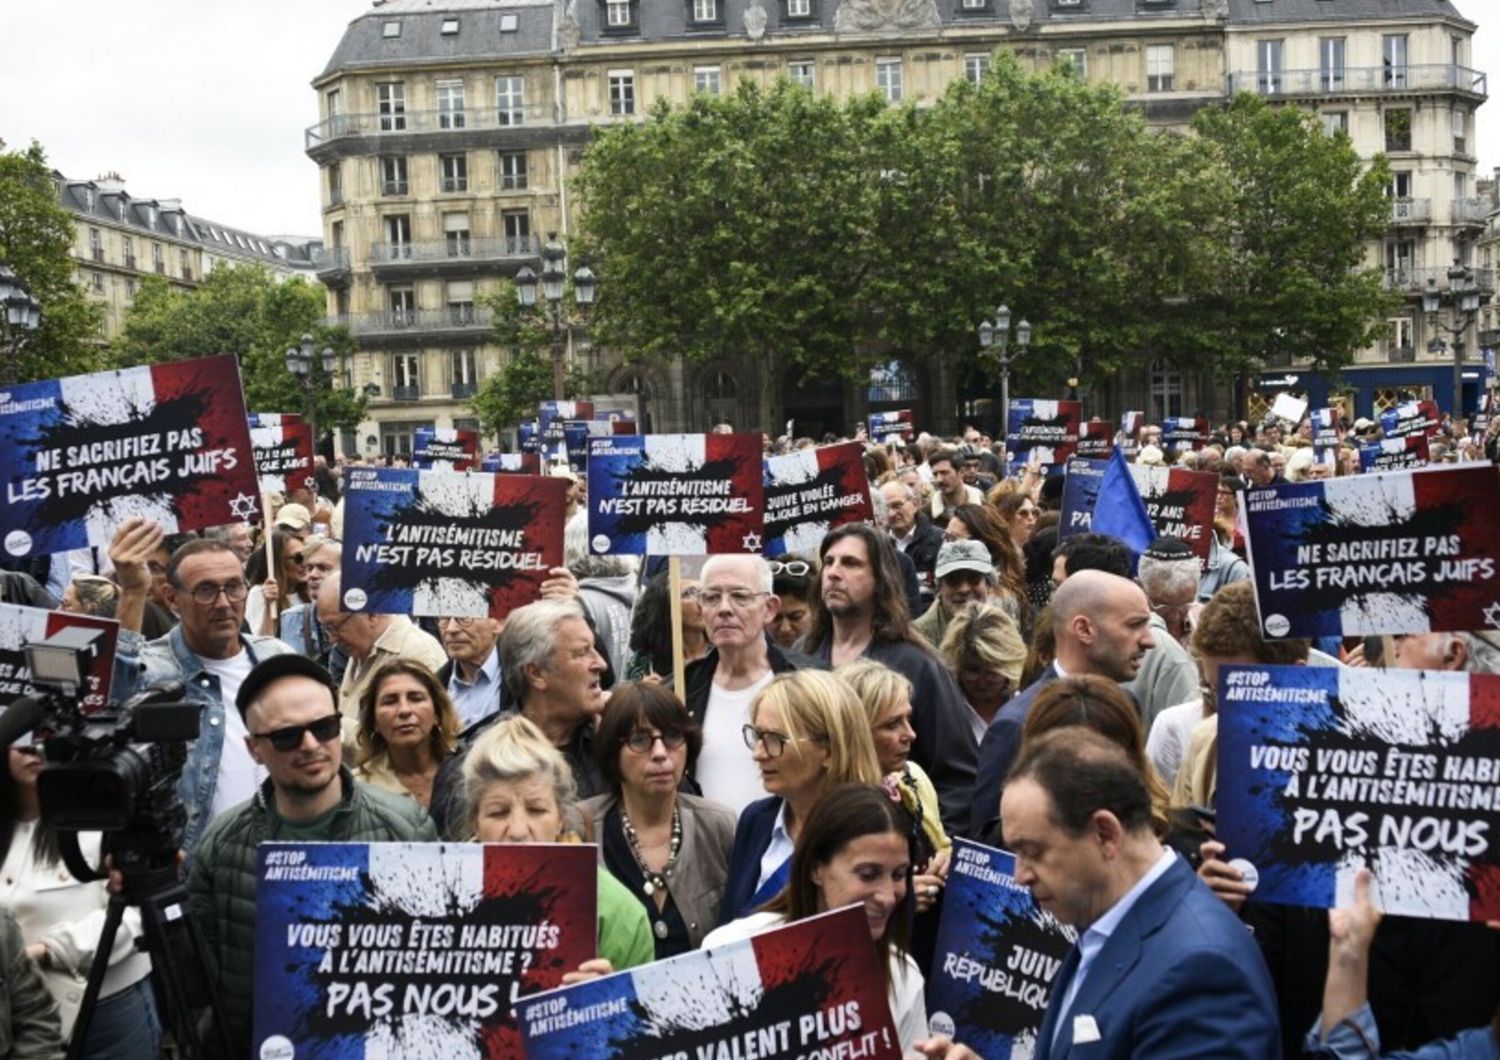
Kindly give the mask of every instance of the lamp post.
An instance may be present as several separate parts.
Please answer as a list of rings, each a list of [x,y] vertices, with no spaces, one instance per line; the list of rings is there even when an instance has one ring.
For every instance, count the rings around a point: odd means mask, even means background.
[[[3,311],[6,358],[4,372],[6,385],[19,382],[19,354],[22,346],[39,327],[41,318],[41,304],[27,289],[9,266],[0,265],[0,307]]]
[[[314,372],[314,341],[311,334],[304,334],[301,338],[300,347],[290,347],[285,353],[286,366],[289,372],[298,382],[305,392],[306,418],[312,439],[314,455],[318,452],[318,434],[314,398],[320,380],[318,374]],[[321,352],[321,378],[324,385],[330,386],[337,359],[336,353],[331,346],[325,346]]]
[[[1031,342],[1031,326],[1024,318],[1015,326],[1016,352],[1012,354],[1010,348],[1011,323],[1012,315],[1008,306],[1003,304],[998,307],[994,321],[985,320],[978,327],[978,337],[984,355],[994,362],[1001,372],[1002,405],[1000,431],[1002,437],[1008,435],[1009,384],[1011,364],[1025,354]]]
[[[543,267],[540,277],[541,292],[547,306],[547,313],[541,317],[551,342],[554,400],[565,400],[565,382],[564,359],[566,339],[575,321],[563,316],[563,307],[566,279],[566,250],[557,239],[556,233],[550,233],[542,251]],[[585,315],[595,299],[597,283],[593,272],[584,265],[573,273],[573,299],[581,315]],[[524,312],[537,310],[538,275],[528,266],[523,266],[514,277],[518,301]]]
[[[1435,334],[1428,344],[1429,352],[1440,352],[1447,344],[1436,332],[1444,332],[1453,338],[1453,391],[1451,415],[1456,421],[1463,413],[1462,382],[1464,351],[1463,337],[1472,326],[1481,304],[1481,294],[1472,269],[1455,261],[1447,271],[1448,285],[1447,290],[1439,290],[1436,277],[1429,276],[1421,300],[1428,326]],[[1459,323],[1452,325],[1443,323],[1439,317],[1440,308],[1446,302],[1455,307]]]

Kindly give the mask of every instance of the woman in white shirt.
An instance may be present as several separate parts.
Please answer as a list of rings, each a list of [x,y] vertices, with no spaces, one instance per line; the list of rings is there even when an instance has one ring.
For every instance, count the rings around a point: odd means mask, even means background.
[[[35,961],[52,996],[59,1006],[64,1038],[70,1037],[104,923],[108,898],[103,880],[84,884],[73,877],[59,859],[57,834],[41,822],[36,780],[44,765],[39,749],[10,747],[7,770],[0,774],[0,902],[19,922],[29,955]],[[140,920],[129,911],[115,937],[97,1008],[93,1011],[83,1056],[89,1060],[156,1060],[160,1052],[161,1030],[149,982],[150,958],[134,949]],[[97,866],[102,862],[99,833],[81,833],[78,846],[86,861]]]
[[[887,989],[894,1023],[904,1056],[971,1056],[952,1050],[945,1041],[929,1043],[923,976],[906,951],[910,919],[909,896],[911,819],[899,801],[881,786],[846,783],[827,792],[807,817],[796,842],[786,888],[761,910],[717,928],[703,940],[705,949],[740,940],[803,918],[858,903],[863,904]]]

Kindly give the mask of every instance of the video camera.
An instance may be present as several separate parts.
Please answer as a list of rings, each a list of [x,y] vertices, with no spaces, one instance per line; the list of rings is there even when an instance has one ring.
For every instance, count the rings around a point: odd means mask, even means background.
[[[14,701],[0,718],[0,744],[7,745],[33,729],[42,734],[47,767],[38,775],[38,796],[44,821],[63,835],[62,852],[69,868],[79,879],[94,879],[92,868],[73,861],[76,845],[66,833],[96,831],[107,833],[106,847],[120,864],[172,864],[182,840],[187,814],[174,789],[186,759],[187,743],[198,736],[200,706],[183,702],[180,681],[147,690],[92,714],[84,714],[80,691],[86,688],[101,632],[72,626],[23,646],[35,691]]]

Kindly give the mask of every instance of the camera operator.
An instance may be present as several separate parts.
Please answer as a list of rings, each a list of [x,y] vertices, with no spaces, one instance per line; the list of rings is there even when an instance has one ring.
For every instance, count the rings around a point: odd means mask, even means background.
[[[104,924],[108,898],[103,881],[79,882],[62,863],[57,833],[41,820],[36,780],[44,765],[39,747],[12,747],[8,750],[8,767],[0,776],[0,903],[17,918],[30,957],[37,965],[47,989],[59,1008],[64,1036],[70,1036]],[[149,981],[151,959],[134,946],[139,933],[139,916],[132,910],[114,939],[98,1004],[94,1008],[81,1056],[90,1060],[154,1060],[160,1053],[161,1030]],[[99,865],[101,838],[98,832],[79,834],[80,851],[90,864]]]
[[[56,1007],[41,980],[33,963],[26,955],[21,933],[10,913],[0,908],[0,1056],[8,1060],[61,1060],[63,1053]]]
[[[191,747],[178,790],[188,812],[184,844],[189,860],[208,823],[231,807],[252,797],[265,774],[249,753],[243,721],[234,706],[239,688],[258,661],[293,650],[277,638],[241,633],[248,588],[241,561],[229,542],[208,539],[190,541],[178,548],[167,561],[163,597],[181,620],[168,635],[148,642],[140,635],[142,615],[152,581],[147,559],[162,546],[163,529],[151,519],[131,518],[120,525],[109,551],[121,589],[117,613],[121,628],[116,656],[113,696],[123,701],[139,690],[173,680],[183,681],[185,700],[202,706],[199,735]]]
[[[350,770],[341,765],[340,722],[336,690],[327,671],[303,656],[285,653],[258,663],[238,688],[236,707],[247,733],[244,746],[269,775],[254,797],[215,820],[203,836],[188,880],[192,912],[214,961],[216,983],[234,1056],[247,1056],[250,1051],[253,988],[257,846],[267,840],[355,842],[434,841],[438,836],[425,811],[415,801],[356,782]]]

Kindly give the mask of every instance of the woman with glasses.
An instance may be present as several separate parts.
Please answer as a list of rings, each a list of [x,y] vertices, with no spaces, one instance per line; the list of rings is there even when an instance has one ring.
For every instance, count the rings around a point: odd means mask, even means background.
[[[755,761],[768,797],[750,804],[739,817],[719,919],[724,922],[743,916],[781,891],[786,883],[793,846],[807,816],[827,790],[842,783],[878,784],[881,774],[864,708],[848,684],[827,671],[801,670],[779,675],[756,696],[743,736]]]
[[[772,638],[784,651],[801,651],[806,636],[811,626],[812,562],[796,556],[785,556],[781,559],[768,561],[773,577],[773,592],[781,603],[768,628]]]
[[[494,843],[579,843],[584,824],[577,801],[572,767],[535,724],[517,713],[500,718],[483,731],[463,759],[461,796],[456,831],[476,841]],[[564,976],[565,985],[647,963],[655,959],[654,936],[644,908],[602,865],[597,871],[597,957]]]
[[[670,582],[668,574],[662,573],[653,578],[639,596],[633,613],[629,642],[631,656],[626,669],[625,680],[638,680],[651,674],[665,677],[672,673],[672,648]],[[681,583],[681,618],[684,661],[691,662],[704,656],[709,648],[701,609],[698,603],[699,584],[696,579],[682,578]]]
[[[729,808],[678,790],[684,776],[691,770],[702,747],[702,731],[678,698],[658,684],[626,684],[616,689],[601,717],[593,746],[606,793],[584,801],[580,807],[592,822],[605,867],[644,908],[651,925],[658,960],[697,948],[717,921],[736,820]]]
[[[990,492],[987,501],[996,511],[1009,530],[1012,539],[1017,548],[1023,548],[1036,531],[1040,514],[1031,491],[1014,480],[1008,480],[999,484]]]
[[[380,666],[360,699],[356,779],[399,795],[408,795],[426,809],[430,803],[434,780],[444,760],[454,751],[459,726],[457,714],[448,695],[432,673],[419,662],[397,656]]]
[[[246,579],[251,587],[245,602],[245,619],[251,630],[263,636],[275,636],[279,629],[279,614],[296,605],[309,603],[309,597],[303,554],[305,546],[303,539],[284,529],[278,529],[273,532],[272,546],[276,567],[275,575],[267,574],[265,548],[257,548],[246,566]],[[275,601],[275,607],[268,606],[268,601]]]

